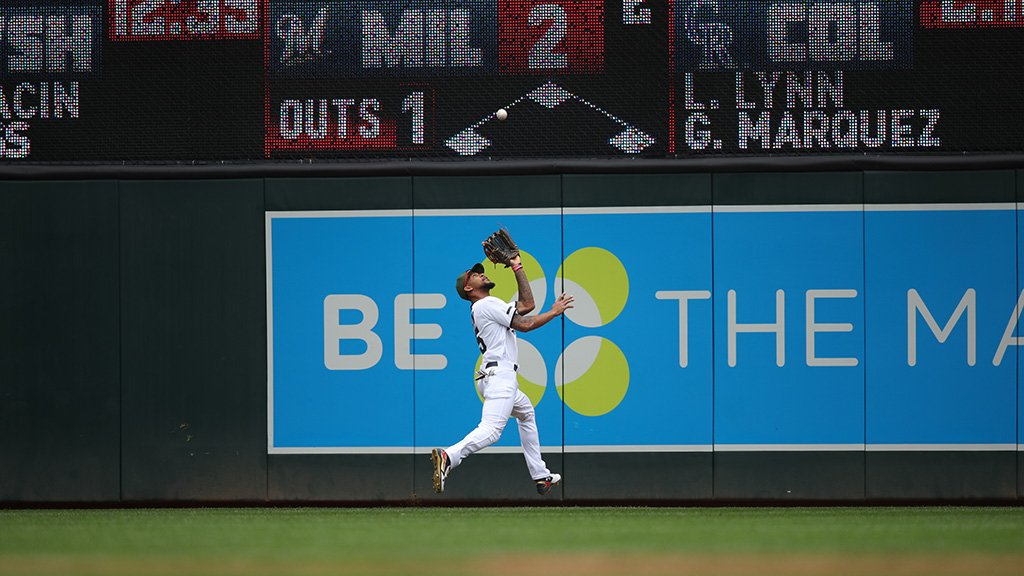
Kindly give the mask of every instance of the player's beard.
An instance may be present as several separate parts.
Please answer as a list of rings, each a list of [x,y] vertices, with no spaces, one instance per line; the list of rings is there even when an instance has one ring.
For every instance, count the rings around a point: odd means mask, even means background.
[[[488,282],[483,285],[483,289],[484,288],[489,291],[495,287],[495,283],[493,282]]]

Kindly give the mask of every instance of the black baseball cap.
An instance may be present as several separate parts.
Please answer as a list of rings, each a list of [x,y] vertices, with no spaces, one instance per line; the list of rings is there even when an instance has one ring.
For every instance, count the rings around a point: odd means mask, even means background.
[[[468,278],[471,273],[484,273],[485,269],[481,263],[477,262],[470,268],[458,276],[456,280],[456,289],[459,296],[463,299],[468,301],[470,299],[464,290],[464,287]]]

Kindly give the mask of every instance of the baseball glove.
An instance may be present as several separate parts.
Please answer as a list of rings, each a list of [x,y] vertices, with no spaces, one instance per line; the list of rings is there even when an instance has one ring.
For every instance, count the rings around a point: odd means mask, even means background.
[[[510,235],[507,229],[501,228],[492,234],[482,243],[484,252],[487,258],[492,262],[496,264],[503,264],[507,267],[509,267],[511,259],[519,255],[519,248]]]

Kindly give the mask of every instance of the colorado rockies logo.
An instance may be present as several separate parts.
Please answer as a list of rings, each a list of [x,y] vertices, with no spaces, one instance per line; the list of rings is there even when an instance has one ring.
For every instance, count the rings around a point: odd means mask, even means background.
[[[556,392],[570,409],[584,416],[601,416],[614,410],[625,397],[628,390],[630,375],[629,366],[624,353],[613,341],[598,334],[587,334],[568,343],[555,362],[554,377]],[[625,308],[629,293],[629,280],[625,267],[613,253],[599,247],[585,247],[570,254],[556,272],[552,288],[555,294],[567,292],[576,296],[576,307],[568,310],[565,315],[568,321],[583,329],[596,331],[612,323]],[[518,386],[536,407],[547,392],[548,364],[540,351],[521,336],[518,340],[519,354]],[[536,303],[535,313],[544,310],[549,286],[545,270],[531,254],[522,250],[520,254]],[[498,268],[489,276],[498,285],[490,294],[508,302],[518,297],[514,275],[509,269]],[[479,357],[475,368],[479,368],[481,361]]]

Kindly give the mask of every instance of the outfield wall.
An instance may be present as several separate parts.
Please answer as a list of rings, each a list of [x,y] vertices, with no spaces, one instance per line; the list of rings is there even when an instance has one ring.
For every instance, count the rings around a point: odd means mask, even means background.
[[[1020,500],[1024,478],[1018,299],[1024,284],[1024,188],[1019,171],[615,175],[439,176],[223,180],[0,182],[0,376],[0,501],[13,502],[273,501],[434,501],[427,452],[456,441],[476,424],[480,405],[471,376],[479,356],[464,304],[451,289],[455,274],[482,258],[478,242],[499,225],[508,226],[522,246],[539,308],[548,308],[564,277],[581,304],[564,319],[521,337],[521,388],[535,400],[547,464],[567,477],[553,501]],[[535,500],[511,422],[498,446],[471,458],[453,474],[445,500]],[[511,274],[496,268],[497,294],[511,299]]]

